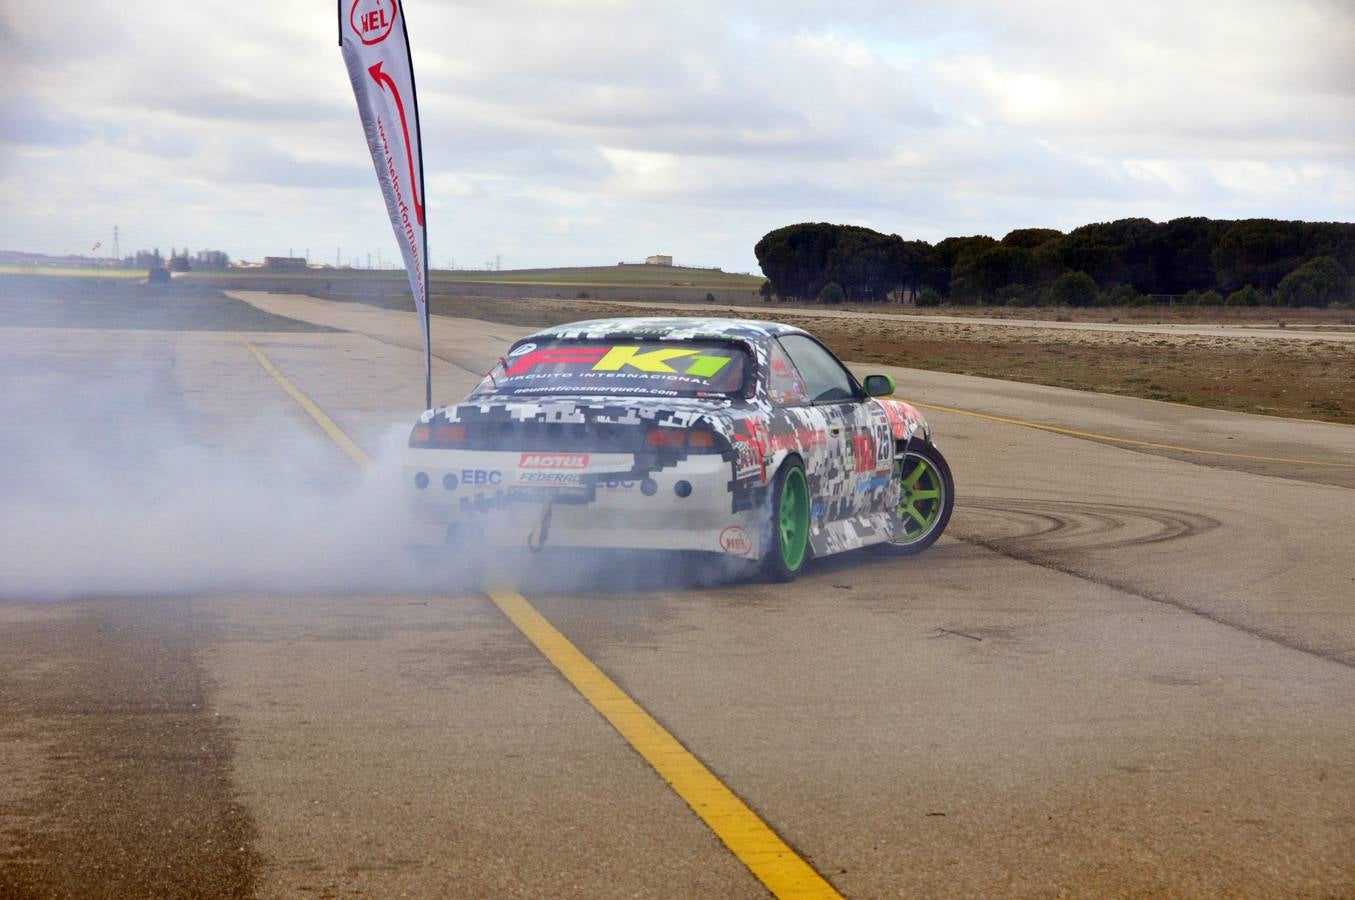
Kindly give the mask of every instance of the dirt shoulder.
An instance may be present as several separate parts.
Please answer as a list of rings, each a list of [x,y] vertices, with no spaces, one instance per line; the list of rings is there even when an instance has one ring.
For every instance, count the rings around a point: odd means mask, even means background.
[[[900,317],[898,321],[815,318],[777,307],[768,307],[763,317],[810,329],[840,355],[853,360],[1080,389],[1230,410],[1355,424],[1355,343],[1331,341],[1275,341],[1243,336],[1221,337],[1061,329],[987,324],[978,319],[970,323],[935,323]],[[434,296],[432,308],[436,314],[535,326],[613,315],[637,315],[633,307],[588,300],[555,301]],[[655,314],[691,315],[695,310],[688,305],[654,306]]]
[[[1187,308],[1141,310],[1003,310],[1003,319],[1055,316],[1048,326],[996,322],[977,316],[959,321],[933,322],[911,315],[881,316],[881,306],[862,308],[871,318],[813,316],[824,308],[802,309],[769,303],[758,310],[758,316],[804,327],[820,337],[841,356],[854,360],[1095,391],[1230,410],[1355,424],[1355,342],[1334,338],[1352,323],[1351,310],[1230,310]],[[87,279],[5,278],[0,283],[0,324],[87,327],[220,329],[281,331],[314,330],[313,326],[265,313],[221,295],[221,285],[203,279],[159,289]],[[539,327],[586,318],[643,315],[633,303],[644,302],[651,313],[679,315],[707,314],[712,305],[657,298],[642,290],[613,287],[616,297],[534,297],[502,284],[480,294],[466,294],[463,286],[434,283],[430,303],[435,314]],[[249,279],[251,289],[278,290],[399,310],[411,308],[407,281],[382,273],[362,278]],[[1279,340],[1248,336],[1245,329],[1217,336],[1067,328],[1055,323],[1114,321],[1125,323],[1223,322],[1230,324],[1321,326],[1333,328],[1334,339]],[[941,309],[948,315],[982,311]]]

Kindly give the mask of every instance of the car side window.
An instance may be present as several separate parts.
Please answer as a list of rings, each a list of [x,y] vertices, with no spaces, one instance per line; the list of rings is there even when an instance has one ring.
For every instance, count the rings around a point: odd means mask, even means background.
[[[812,402],[831,402],[855,399],[856,393],[851,376],[832,354],[815,341],[803,335],[785,335],[778,339],[801,376],[808,394]]]
[[[769,397],[774,406],[805,406],[810,404],[811,400],[803,380],[788,356],[777,341],[773,340],[769,344],[767,381]]]

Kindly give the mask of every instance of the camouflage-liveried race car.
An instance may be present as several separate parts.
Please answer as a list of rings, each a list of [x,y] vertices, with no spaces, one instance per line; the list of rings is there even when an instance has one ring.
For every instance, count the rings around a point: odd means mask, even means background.
[[[930,546],[945,529],[955,500],[952,476],[921,415],[911,405],[888,398],[895,386],[887,375],[870,375],[861,383],[815,338],[795,327],[758,321],[686,318],[628,318],[579,322],[546,329],[517,341],[463,403],[425,412],[412,432],[404,479],[418,517],[446,528],[450,540],[458,533],[500,544],[705,551],[755,561],[766,578],[788,581],[808,559],[870,545],[911,554]]]

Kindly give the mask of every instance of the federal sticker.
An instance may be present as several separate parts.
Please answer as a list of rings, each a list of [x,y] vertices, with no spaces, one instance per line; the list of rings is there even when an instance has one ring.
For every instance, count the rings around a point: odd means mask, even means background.
[[[746,557],[752,552],[752,540],[746,529],[741,526],[729,526],[722,530],[719,537],[720,546],[723,551],[735,556]]]
[[[567,487],[574,488],[583,486],[581,474],[577,472],[563,471],[519,471],[516,476],[516,485],[521,486],[550,487]]]

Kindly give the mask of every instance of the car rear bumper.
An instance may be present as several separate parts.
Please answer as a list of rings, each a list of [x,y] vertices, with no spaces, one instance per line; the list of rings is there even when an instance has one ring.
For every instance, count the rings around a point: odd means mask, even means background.
[[[450,528],[492,545],[523,546],[540,540],[543,526],[549,547],[709,551],[747,559],[758,559],[761,515],[757,510],[734,511],[730,486],[733,475],[730,463],[718,454],[690,454],[658,470],[637,475],[635,454],[543,453],[410,448],[401,479],[415,517],[446,532]]]

